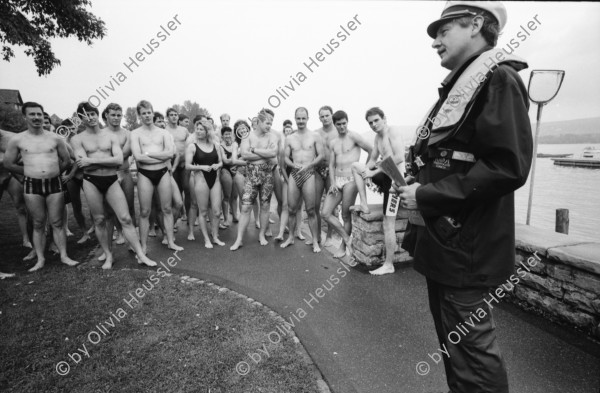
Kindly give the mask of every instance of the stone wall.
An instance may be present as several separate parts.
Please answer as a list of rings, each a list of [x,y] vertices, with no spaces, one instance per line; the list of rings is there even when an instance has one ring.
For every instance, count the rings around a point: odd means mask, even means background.
[[[516,241],[517,267],[535,254],[539,258],[539,262],[530,268],[528,273],[515,288],[512,294],[514,300],[519,300],[556,318],[585,331],[600,340],[600,244],[584,240],[579,238],[520,224],[516,225]]]
[[[383,230],[383,215],[382,205],[369,205],[370,214],[362,214],[352,213],[352,222],[353,226],[352,233],[352,246],[354,250],[354,259],[358,262],[370,266],[382,264],[385,258],[385,250]],[[407,252],[402,249],[401,245],[408,221],[407,211],[403,209],[399,209],[396,221],[395,229],[396,233],[396,250],[394,256],[394,262],[409,262],[411,259]]]
[[[516,268],[527,271],[507,297],[519,305],[527,305],[541,311],[547,315],[583,330],[595,338],[600,339],[600,244],[538,228],[516,224]],[[354,259],[359,263],[369,266],[382,264],[385,258],[385,251],[382,222],[383,214],[381,205],[370,205],[371,214],[361,214],[353,213],[352,245],[354,249]],[[395,224],[397,244],[393,262],[410,263],[411,259],[405,251],[400,247],[407,224],[409,211],[400,209]]]

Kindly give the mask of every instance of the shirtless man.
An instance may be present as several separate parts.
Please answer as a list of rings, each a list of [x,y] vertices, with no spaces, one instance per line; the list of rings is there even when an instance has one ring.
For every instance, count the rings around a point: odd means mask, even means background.
[[[370,155],[373,147],[357,133],[348,130],[348,115],[343,111],[336,111],[332,117],[338,136],[330,142],[329,172],[333,183],[330,187],[323,206],[323,217],[327,222],[342,238],[342,242],[338,251],[333,256],[340,259],[347,254],[351,255],[352,251],[350,237],[352,226],[350,207],[354,205],[357,194],[357,189],[352,172],[352,164],[359,161],[362,149]],[[332,212],[342,201],[342,218],[344,222],[343,226]]]
[[[273,121],[274,113],[268,109],[263,109],[258,113],[256,130],[250,132],[249,137],[242,140],[241,149],[241,156],[247,162],[246,177],[244,185],[244,193],[242,199],[242,206],[241,217],[238,226],[238,232],[236,241],[230,248],[233,252],[243,245],[243,235],[250,220],[250,212],[255,200],[260,193],[261,208],[260,217],[261,224],[259,234],[259,241],[262,246],[269,244],[264,235],[268,225],[270,210],[270,203],[273,190],[273,165],[270,161],[277,156],[277,138],[269,131]]]
[[[45,233],[46,219],[48,218],[52,228],[53,239],[59,249],[61,262],[71,266],[78,264],[67,256],[66,247],[66,236],[63,227],[64,198],[60,174],[70,165],[70,157],[64,140],[55,134],[43,129],[44,116],[42,105],[28,101],[22,107],[22,112],[28,127],[27,131],[17,134],[9,141],[4,158],[4,167],[11,172],[25,175],[24,182],[25,203],[33,221],[33,244],[37,257],[37,263],[28,271],[32,272],[41,269],[45,263],[44,253],[46,238]],[[23,161],[23,166],[18,164],[19,153]]]
[[[99,129],[99,110],[87,102],[81,102],[77,108],[77,113],[86,129],[72,138],[71,143],[77,159],[77,166],[83,169],[84,173],[83,189],[94,221],[96,235],[106,257],[102,269],[112,269],[113,257],[110,246],[112,238],[108,236],[104,203],[108,204],[121,224],[123,235],[135,252],[139,263],[149,266],[156,266],[157,264],[146,256],[142,248],[130,215],[124,193],[118,181],[117,170],[123,164],[123,157],[119,136],[109,129]]]
[[[374,141],[374,148],[366,164],[358,163],[353,164],[352,171],[361,201],[360,206],[354,206],[350,209],[365,213],[369,213],[366,197],[365,180],[370,178],[384,196],[383,207],[385,213],[389,197],[389,191],[393,181],[378,167],[380,155],[383,160],[391,156],[401,173],[405,172],[404,166],[405,152],[400,130],[388,126],[384,113],[380,108],[375,107],[368,110],[365,117],[370,127],[376,134]],[[393,259],[397,244],[395,232],[395,217],[384,215],[383,220],[384,239],[386,251],[385,263],[379,268],[369,272],[374,275],[382,275],[394,272]]]
[[[190,208],[189,185],[190,171],[186,171],[185,166],[185,162],[186,140],[189,135],[188,130],[184,127],[178,125],[179,113],[173,108],[167,108],[167,119],[166,130],[172,135],[176,151],[176,155],[172,163],[171,173],[173,178],[177,185],[179,191],[183,191],[185,199],[184,203],[186,214]]]
[[[137,104],[137,112],[141,119],[142,125],[131,133],[131,148],[138,167],[138,195],[140,206],[140,233],[142,248],[145,254],[147,250],[147,241],[149,229],[149,217],[154,189],[157,188],[164,220],[163,224],[166,232],[168,248],[177,251],[183,250],[183,248],[175,244],[174,240],[172,204],[172,194],[171,175],[168,169],[168,162],[175,153],[175,148],[169,133],[153,124],[153,110],[151,105],[148,101],[142,100]]]
[[[318,238],[320,242],[321,224],[321,216],[319,209],[324,190],[330,188],[331,184],[329,170],[330,148],[329,143],[338,136],[332,120],[333,111],[330,106],[324,106],[319,109],[319,118],[323,126],[317,130],[323,141],[323,147],[324,157],[322,162],[315,169],[319,175],[316,179],[316,198],[317,232],[319,236]],[[331,245],[331,236],[333,232],[332,228],[328,227],[325,240],[323,245],[327,246]]]
[[[288,186],[289,226],[288,239],[280,247],[284,248],[294,243],[294,234],[296,227],[296,213],[301,204],[302,200],[304,200],[313,242],[306,242],[313,245],[313,252],[317,253],[321,251],[319,244],[319,235],[317,231],[315,180],[315,167],[323,160],[323,141],[319,133],[310,131],[306,126],[308,119],[308,112],[306,108],[300,107],[295,110],[295,116],[297,127],[297,132],[290,135],[285,139],[285,147],[284,158],[287,166],[291,168],[290,175],[291,179],[284,173]]]
[[[121,188],[125,196],[128,207],[130,217],[135,227],[136,219],[134,201],[134,182],[131,174],[129,158],[131,154],[130,131],[121,127],[122,113],[122,109],[120,105],[115,103],[109,103],[102,113],[102,117],[107,125],[107,129],[116,135],[119,141],[119,145],[122,151],[123,159],[122,165],[118,168],[116,173],[118,177]],[[123,244],[125,240],[122,233],[122,228],[119,221],[117,224],[117,235],[116,244]],[[113,238],[112,237],[111,223],[109,223],[109,239]]]
[[[32,248],[32,247],[27,228],[27,219],[28,215],[23,194],[23,176],[18,174],[11,173],[1,165],[0,168],[0,199],[2,196],[5,189],[10,196],[17,212],[18,224],[22,234],[22,245],[28,248]],[[9,140],[17,134],[9,131],[0,130],[0,164],[3,159]]]

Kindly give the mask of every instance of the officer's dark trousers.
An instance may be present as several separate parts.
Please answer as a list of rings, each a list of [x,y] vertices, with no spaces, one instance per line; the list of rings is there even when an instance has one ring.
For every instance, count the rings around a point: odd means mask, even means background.
[[[456,288],[443,285],[427,279],[430,309],[432,313],[441,350],[448,352],[449,357],[442,353],[448,384],[452,393],[508,393],[508,383],[505,365],[497,341],[495,331],[495,324],[492,317],[491,309],[496,303],[489,294],[496,288]]]

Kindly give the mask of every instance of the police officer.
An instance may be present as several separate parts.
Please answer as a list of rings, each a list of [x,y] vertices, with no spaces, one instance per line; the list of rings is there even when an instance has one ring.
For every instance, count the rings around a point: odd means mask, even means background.
[[[426,277],[430,306],[441,348],[449,351],[444,360],[448,385],[453,393],[509,392],[505,365],[497,342],[492,314],[494,290],[509,281],[515,265],[514,191],[526,182],[532,158],[532,137],[529,117],[527,91],[517,72],[527,67],[525,61],[501,49],[496,49],[497,39],[507,20],[507,13],[502,3],[490,1],[448,1],[439,19],[430,24],[426,32],[434,39],[432,46],[441,57],[441,66],[451,71],[439,90],[439,100],[426,115],[418,130],[417,142],[411,147],[407,162],[415,182],[408,186],[399,188],[402,207],[420,210],[423,220],[411,221],[402,246],[413,256],[415,269]]]

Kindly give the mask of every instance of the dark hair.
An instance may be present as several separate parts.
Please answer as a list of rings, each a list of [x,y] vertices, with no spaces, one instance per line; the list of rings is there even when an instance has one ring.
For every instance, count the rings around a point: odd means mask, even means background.
[[[175,108],[171,107],[166,110],[166,114],[167,118],[169,116],[171,112],[175,112],[179,115],[178,111]]]
[[[46,118],[50,119],[50,115],[46,112],[44,110],[43,114],[44,118]]]
[[[22,114],[25,115],[27,107],[28,108],[34,108],[38,107],[44,112],[43,106],[35,102],[25,102],[22,107],[21,110]]]
[[[195,125],[197,121],[202,119],[203,118],[204,118],[208,120],[208,117],[207,116],[203,114],[198,114],[200,115],[196,115],[191,123]]]
[[[66,118],[68,119],[63,120],[60,125],[63,126],[71,127],[75,125],[74,124],[73,122],[70,118]]]
[[[288,119],[284,121],[283,124],[284,129],[287,126],[285,125],[289,125],[292,126],[293,124],[291,120]]]
[[[251,131],[252,129],[250,125],[244,120],[238,120],[234,123],[233,130],[236,131],[237,131],[238,127],[243,124],[244,125],[245,125],[248,131]],[[238,134],[237,132],[234,132],[234,136],[239,146],[241,143],[241,138]]]
[[[333,110],[330,106],[326,105],[320,108],[318,112],[320,116],[320,112],[323,110],[327,110],[332,114],[333,114]]]
[[[495,47],[498,39],[500,30],[498,21],[496,19],[492,14],[485,10],[481,10],[481,12],[474,16],[467,16],[455,19],[455,22],[459,24],[461,27],[465,27],[469,26],[475,16],[482,16],[484,20],[480,31],[487,44]]]
[[[146,100],[142,100],[137,104],[136,109],[138,116],[140,113],[141,108],[154,110],[153,109],[151,103]]]
[[[106,108],[102,111],[102,115],[101,117],[106,120],[106,116],[109,112],[110,110],[117,111],[121,111],[122,113],[122,108],[119,104],[115,103],[111,103],[106,106]]]
[[[379,115],[383,120],[385,117],[384,112],[378,107],[374,107],[367,110],[365,117],[366,121],[370,116]]]
[[[179,114],[178,122],[180,122],[184,120],[188,119],[190,118],[186,115],[184,114]]]
[[[222,135],[226,132],[233,132],[231,128],[229,127],[222,127],[221,130],[221,135]]]
[[[156,122],[157,119],[163,119],[164,121],[164,116],[159,112],[155,111],[153,115],[153,123]]]
[[[348,122],[348,117],[347,113],[341,110],[339,110],[335,112],[332,117],[334,125],[337,121],[344,119],[346,119]]]
[[[86,114],[89,112],[93,112],[97,114],[99,117],[99,111],[95,106],[91,105],[88,101],[85,101],[78,104],[76,111],[78,117],[81,118]]]
[[[298,111],[300,110],[304,110],[306,113],[308,117],[308,110],[304,107],[298,107],[295,111],[294,115],[296,116]]]

